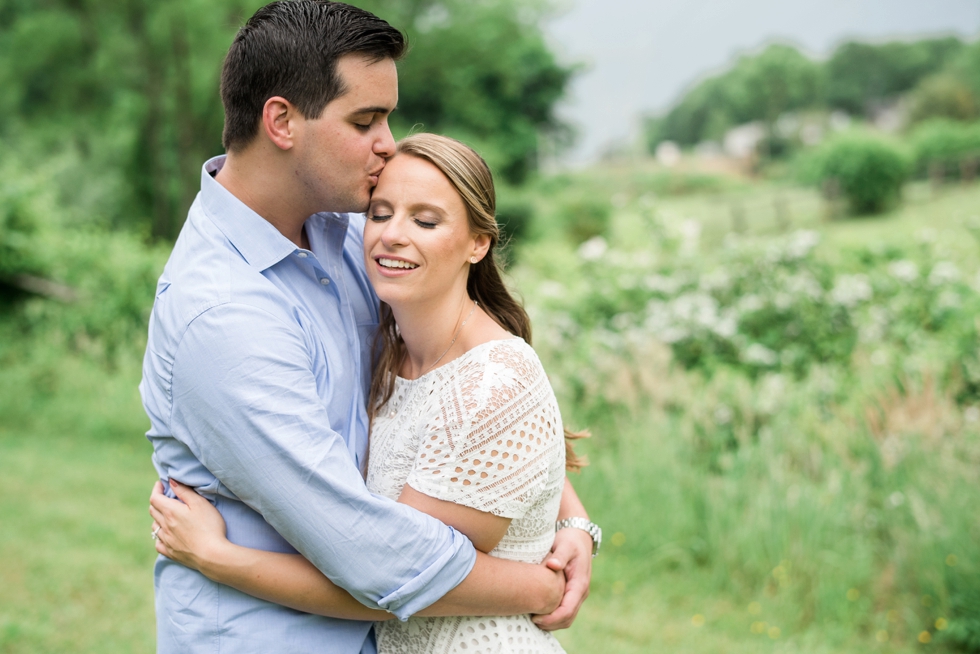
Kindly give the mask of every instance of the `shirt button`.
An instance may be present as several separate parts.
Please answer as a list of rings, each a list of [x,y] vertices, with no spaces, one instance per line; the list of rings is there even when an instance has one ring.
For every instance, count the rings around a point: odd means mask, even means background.
[[[307,258],[308,254],[305,252],[300,251],[300,252],[296,253],[299,258]]]
[[[324,277],[319,280],[321,285],[327,285],[331,282],[330,281],[328,278]]]

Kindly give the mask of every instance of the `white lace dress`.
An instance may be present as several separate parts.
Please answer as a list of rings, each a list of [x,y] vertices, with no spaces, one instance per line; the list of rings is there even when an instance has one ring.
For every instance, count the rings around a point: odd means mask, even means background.
[[[415,380],[397,379],[392,397],[372,424],[367,485],[372,492],[397,500],[405,483],[423,494],[512,519],[508,532],[490,554],[501,558],[538,564],[546,558],[552,545],[564,479],[565,454],[562,423],[555,397],[535,352],[520,338],[487,342]],[[504,617],[411,618],[407,622],[387,621],[376,625],[379,654],[563,653],[555,637],[535,626],[528,615]]]

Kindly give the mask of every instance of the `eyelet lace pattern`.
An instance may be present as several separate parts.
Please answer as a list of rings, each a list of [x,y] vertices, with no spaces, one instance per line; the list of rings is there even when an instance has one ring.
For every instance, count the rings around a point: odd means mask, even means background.
[[[509,529],[491,555],[516,561],[539,563],[550,553],[564,480],[564,454],[563,427],[554,394],[535,352],[520,338],[488,342],[415,380],[397,379],[392,398],[373,421],[367,482],[370,491],[397,500],[405,483],[430,496],[512,519]],[[404,623],[394,620],[377,624],[379,654],[507,653],[512,654],[562,653],[562,648],[551,634],[538,629],[528,615],[495,617],[413,618]]]

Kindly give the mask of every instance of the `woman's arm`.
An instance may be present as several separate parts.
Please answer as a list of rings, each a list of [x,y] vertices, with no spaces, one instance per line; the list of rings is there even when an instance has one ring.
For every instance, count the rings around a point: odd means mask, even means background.
[[[250,549],[236,545],[227,540],[224,520],[211,503],[190,488],[171,480],[170,485],[180,501],[168,498],[163,492],[163,484],[158,481],[155,485],[150,500],[150,513],[155,522],[156,548],[159,553],[201,573],[213,581],[226,585],[258,598],[305,612],[337,618],[368,621],[385,620],[393,616],[387,612],[369,608],[361,604],[346,591],[335,585],[302,556]]]
[[[171,481],[171,486],[180,501],[165,497],[160,481],[155,485],[151,500],[150,512],[158,529],[157,551],[181,564],[199,571],[210,579],[262,599],[308,613],[354,620],[383,620],[392,617],[389,613],[363,606],[341,588],[335,585],[302,556],[255,550],[231,544],[225,537],[225,524],[220,514],[210,503],[187,486]],[[532,565],[498,559],[479,552],[475,567],[462,583],[420,614],[431,616],[467,615],[509,615],[525,613],[548,613],[558,606],[564,590],[564,576],[541,565]],[[509,520],[429,497],[410,490],[406,503],[426,504],[449,519],[454,519],[491,550],[507,530]],[[488,516],[494,520],[481,521],[480,516]]]

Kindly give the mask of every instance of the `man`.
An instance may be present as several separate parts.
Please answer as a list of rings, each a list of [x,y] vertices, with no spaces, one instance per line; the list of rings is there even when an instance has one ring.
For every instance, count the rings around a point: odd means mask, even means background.
[[[405,618],[437,602],[488,615],[504,613],[516,587],[544,599],[559,586],[547,569],[479,556],[465,537],[433,518],[367,492],[359,471],[365,465],[367,438],[365,395],[370,373],[370,346],[379,311],[362,265],[363,216],[346,214],[364,211],[377,178],[395,147],[386,119],[397,103],[396,61],[404,51],[403,36],[378,17],[346,5],[315,0],[273,3],[259,10],[239,32],[224,63],[221,92],[225,110],[224,146],[228,154],[205,163],[201,188],[158,285],[140,389],[150,421],[155,465],[162,479],[172,478],[197,488],[222,511],[230,541],[253,548],[299,553],[361,602]],[[373,652],[370,624],[307,615],[242,594],[162,557],[155,568],[158,652]],[[541,620],[543,628],[567,627],[587,594],[592,543],[586,531],[563,528],[556,539],[555,568],[565,564],[568,582],[561,608]],[[587,517],[568,483],[559,518]]]

